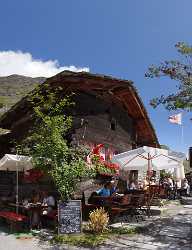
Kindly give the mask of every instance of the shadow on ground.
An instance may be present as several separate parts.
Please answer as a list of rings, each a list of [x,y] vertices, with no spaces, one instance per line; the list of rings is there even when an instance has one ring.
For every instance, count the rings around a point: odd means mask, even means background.
[[[99,249],[130,249],[164,250],[170,249],[177,250],[188,250],[192,249],[192,214],[185,215],[187,214],[179,214],[175,216],[167,218],[162,218],[150,223],[147,227],[141,228],[141,232],[137,235],[133,235],[132,237],[127,236],[123,236],[119,237],[112,241],[107,242],[104,246]]]

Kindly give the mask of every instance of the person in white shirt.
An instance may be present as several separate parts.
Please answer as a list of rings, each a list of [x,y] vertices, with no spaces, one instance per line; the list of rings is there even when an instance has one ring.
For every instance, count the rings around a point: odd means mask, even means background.
[[[190,187],[188,183],[187,179],[184,179],[182,185],[181,190],[182,188],[182,193],[185,195],[189,195],[190,191]]]
[[[136,190],[137,188],[136,183],[133,181],[132,181],[129,186],[129,190]]]
[[[173,181],[169,176],[167,179],[167,182],[170,188],[172,189],[173,187]]]

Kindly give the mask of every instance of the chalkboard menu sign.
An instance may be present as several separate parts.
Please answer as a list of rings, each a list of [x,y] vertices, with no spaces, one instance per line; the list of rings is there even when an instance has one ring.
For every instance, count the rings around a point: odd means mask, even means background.
[[[67,202],[59,202],[58,207],[58,224],[59,222],[58,229],[58,233],[61,234],[76,233],[80,233],[81,231],[81,223],[82,219],[81,208],[81,201],[79,200],[71,200]]]

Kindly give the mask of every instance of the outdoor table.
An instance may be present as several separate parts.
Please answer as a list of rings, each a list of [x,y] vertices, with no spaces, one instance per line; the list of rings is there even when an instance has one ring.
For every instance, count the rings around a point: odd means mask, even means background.
[[[120,195],[114,195],[106,197],[104,196],[95,196],[94,198],[96,202],[96,204],[106,207],[115,205],[116,204],[120,203],[124,196],[124,194]]]
[[[145,192],[143,189],[134,189],[132,190],[127,190],[126,189],[125,194],[141,194]]]

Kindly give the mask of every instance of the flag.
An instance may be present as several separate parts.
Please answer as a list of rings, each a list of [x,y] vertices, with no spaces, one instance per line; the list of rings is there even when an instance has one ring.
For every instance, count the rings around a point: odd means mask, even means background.
[[[182,113],[180,113],[175,115],[169,116],[169,122],[181,125],[182,123]]]

